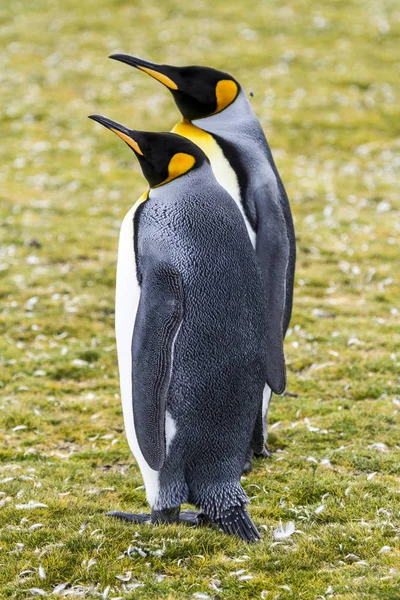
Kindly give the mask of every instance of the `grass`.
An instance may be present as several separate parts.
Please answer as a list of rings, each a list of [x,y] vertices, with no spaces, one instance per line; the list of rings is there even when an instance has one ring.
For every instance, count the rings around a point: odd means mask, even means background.
[[[400,161],[399,56],[400,11],[395,0],[347,0],[234,3],[224,0],[183,4],[172,0],[84,0],[80,1],[18,0],[0,5],[0,37],[2,42],[0,180],[1,218],[0,292],[1,296],[0,505],[0,597],[23,600],[36,596],[121,598],[322,599],[398,599],[400,595],[399,383],[400,379],[399,277],[400,205],[397,186]],[[290,396],[274,398],[270,414],[270,446],[276,451],[271,461],[257,461],[243,484],[251,499],[250,512],[264,535],[261,543],[250,547],[215,531],[180,527],[136,528],[105,518],[107,509],[143,511],[147,508],[140,474],[125,442],[119,396],[113,323],[114,282],[118,228],[124,215],[145,187],[134,160],[122,143],[85,118],[95,111],[137,128],[168,131],[179,118],[170,94],[149,77],[105,58],[117,50],[172,64],[208,64],[231,71],[254,96],[252,102],[266,132],[291,199],[298,239],[298,264],[294,315],[286,343]],[[280,521],[295,523],[296,532],[281,541],[272,536]]]

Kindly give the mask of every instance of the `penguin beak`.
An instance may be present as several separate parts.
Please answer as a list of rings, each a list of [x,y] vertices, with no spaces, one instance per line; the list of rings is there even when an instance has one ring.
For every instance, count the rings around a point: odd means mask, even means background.
[[[134,132],[126,127],[103,116],[99,115],[90,115],[89,118],[101,124],[112,131],[116,134],[122,139],[139,155],[143,156],[143,153],[140,148],[137,142],[133,137]]]
[[[124,54],[114,54],[109,56],[109,58],[125,63],[138,69],[148,74],[160,82],[168,88],[172,90],[177,90],[179,86],[166,74],[166,70],[170,71],[171,67],[150,62],[139,58]]]

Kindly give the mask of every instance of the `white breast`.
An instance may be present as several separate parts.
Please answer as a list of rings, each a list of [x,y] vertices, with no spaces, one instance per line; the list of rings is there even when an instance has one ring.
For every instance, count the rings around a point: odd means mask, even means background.
[[[148,197],[146,193],[135,204],[124,218],[120,232],[118,254],[116,289],[115,323],[121,396],[126,435],[131,450],[136,459],[142,474],[146,490],[147,499],[151,507],[156,507],[159,488],[159,473],[149,467],[140,450],[135,432],[133,411],[132,388],[132,367],[131,348],[134,325],[140,297],[140,288],[137,281],[135,257],[134,252],[134,229],[133,224],[135,212],[140,204]]]
[[[234,200],[240,210],[245,223],[248,234],[253,247],[254,249],[256,245],[256,235],[250,224],[246,215],[245,214],[241,200],[240,190],[236,174],[225,157],[218,145],[218,152],[215,148],[209,157],[214,174],[219,184],[224,187]]]

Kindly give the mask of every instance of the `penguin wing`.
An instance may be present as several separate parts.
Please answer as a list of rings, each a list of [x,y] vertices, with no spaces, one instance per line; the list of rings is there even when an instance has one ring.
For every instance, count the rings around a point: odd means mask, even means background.
[[[279,199],[275,193],[266,186],[262,186],[256,192],[254,200],[257,212],[257,228],[256,251],[265,284],[267,304],[267,382],[274,393],[282,394],[286,385],[286,369],[283,345],[286,302],[286,281],[290,250],[285,217]]]
[[[287,233],[289,241],[289,255],[288,266],[286,276],[286,294],[283,330],[285,336],[291,319],[293,300],[296,256],[296,240],[289,200],[285,188],[277,171],[276,173],[281,203],[286,224]]]
[[[134,327],[132,342],[132,395],[135,430],[139,446],[144,458],[152,469],[159,470],[163,465],[166,454],[165,427],[166,403],[172,370],[174,345],[183,317],[183,287],[180,274],[168,264],[162,264],[144,274],[141,287],[141,294]]]

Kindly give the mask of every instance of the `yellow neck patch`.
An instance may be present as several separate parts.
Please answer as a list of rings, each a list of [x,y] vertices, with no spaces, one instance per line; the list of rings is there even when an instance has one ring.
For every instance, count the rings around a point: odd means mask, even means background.
[[[148,190],[144,192],[141,197],[135,202],[136,208],[142,203],[148,199],[149,194],[150,190]]]
[[[217,82],[216,91],[217,109],[214,114],[220,112],[229,105],[233,102],[237,95],[238,91],[237,85],[234,81],[230,80],[221,80]]]
[[[213,145],[215,142],[211,135],[207,132],[201,129],[194,125],[189,121],[184,120],[173,127],[172,132],[180,135],[192,141],[202,149],[208,157],[210,145]]]
[[[141,66],[138,66],[139,69],[148,74],[163,84],[170,89],[174,90],[178,90],[178,86],[167,76],[152,69]]]
[[[161,183],[154,187],[158,187],[167,183],[189,171],[193,167],[195,163],[195,159],[192,155],[185,153],[176,153],[171,159],[168,166],[168,177]]]
[[[220,160],[224,160],[223,153],[215,140],[211,134],[199,128],[188,121],[184,120],[173,127],[172,132],[187,138],[193,142],[202,149],[211,162],[215,161],[218,164]]]
[[[137,153],[143,156],[143,154],[139,146],[135,140],[134,140],[129,136],[115,129],[111,128],[111,130],[115,133],[122,139]]]

